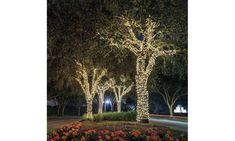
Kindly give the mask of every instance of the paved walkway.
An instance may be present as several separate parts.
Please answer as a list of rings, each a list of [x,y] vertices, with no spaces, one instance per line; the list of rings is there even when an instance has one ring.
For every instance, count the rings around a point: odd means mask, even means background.
[[[48,118],[47,123],[47,129],[48,131],[54,129],[56,129],[62,127],[67,124],[69,124],[73,122],[81,120],[77,117],[64,117],[62,118]]]
[[[67,124],[77,121],[78,121],[81,119],[77,117],[64,117],[60,118],[62,117],[57,118],[59,117],[55,117],[53,118],[48,118],[47,123],[47,129],[48,131],[54,129],[56,129],[62,127]],[[179,121],[164,119],[158,119],[150,118],[150,123],[156,123],[158,125],[170,127],[172,127],[179,130],[187,132],[188,128],[188,124],[187,122]]]
[[[150,118],[150,123],[155,123],[159,125],[165,126],[172,127],[179,130],[187,132],[188,130],[188,124],[187,122],[179,121],[164,119],[158,119]]]

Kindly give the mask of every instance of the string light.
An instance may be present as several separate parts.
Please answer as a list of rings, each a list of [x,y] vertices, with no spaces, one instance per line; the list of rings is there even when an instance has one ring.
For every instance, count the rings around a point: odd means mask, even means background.
[[[121,107],[122,97],[127,94],[127,93],[131,91],[131,90],[134,85],[134,83],[133,83],[127,87],[123,84],[124,85],[117,85],[115,80],[113,78],[109,80],[111,81],[110,86],[112,89],[115,95],[115,97],[117,105],[117,111],[120,112],[121,112]]]
[[[87,106],[87,117],[88,119],[92,119],[93,118],[92,114],[93,106],[93,100],[96,93],[97,87],[99,85],[101,78],[105,75],[107,71],[106,69],[102,69],[98,71],[98,69],[96,68],[93,69],[92,78],[92,80],[89,84],[88,73],[88,69],[79,62],[76,59],[76,63],[78,67],[77,74],[75,80],[77,80],[81,87],[85,95]]]
[[[99,103],[98,112],[99,114],[103,113],[103,109],[104,97],[105,92],[109,89],[109,83],[107,80],[104,84],[100,83],[97,87],[97,91],[96,91],[98,95],[99,99]]]
[[[142,24],[137,22],[136,20],[127,18],[123,16],[119,17],[123,22],[124,28],[128,30],[123,30],[116,32],[119,33],[120,31],[120,36],[124,37],[122,39],[108,36],[107,35],[106,39],[110,44],[110,46],[113,46],[119,48],[125,48],[132,52],[137,58],[136,63],[136,81],[137,103],[137,119],[135,119],[139,122],[144,121],[148,122],[149,116],[149,105],[148,101],[149,95],[147,88],[147,82],[150,75],[155,65],[155,61],[158,56],[167,55],[171,55],[176,53],[176,51],[169,50],[165,51],[163,50],[163,46],[165,46],[165,43],[155,39],[156,35],[155,33],[155,29],[160,25],[153,21],[149,18],[146,19],[146,25],[142,27]],[[141,41],[137,38],[133,27],[137,27],[141,29],[142,33],[141,34]]]

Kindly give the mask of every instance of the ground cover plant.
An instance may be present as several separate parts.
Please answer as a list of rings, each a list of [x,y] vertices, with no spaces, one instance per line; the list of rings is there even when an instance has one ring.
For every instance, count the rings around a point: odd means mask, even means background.
[[[53,130],[48,132],[47,137],[47,141],[126,141],[180,141],[186,141],[187,139],[187,133],[177,131],[162,127],[154,126],[149,126],[149,124],[141,124],[134,122],[122,122],[116,123],[112,126],[111,122],[109,123],[95,124],[90,121],[88,122],[76,122],[59,129]],[[119,123],[119,126],[115,125]]]
[[[93,118],[94,121],[97,122],[106,120],[113,121],[135,121],[137,113],[133,111],[128,111],[130,112],[108,112],[100,114],[95,114]]]

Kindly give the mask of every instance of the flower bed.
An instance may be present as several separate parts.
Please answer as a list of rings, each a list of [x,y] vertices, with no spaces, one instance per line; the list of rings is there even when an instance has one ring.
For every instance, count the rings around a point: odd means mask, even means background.
[[[64,126],[63,128],[55,130],[56,131],[50,131],[47,135],[47,141],[186,141],[187,139],[187,135],[179,132],[171,131],[169,129],[163,128],[147,128],[144,130],[138,130],[134,129],[129,131],[116,130],[104,129],[97,129],[99,130],[93,129],[82,129],[82,124],[81,122],[77,122],[72,124],[68,126]]]

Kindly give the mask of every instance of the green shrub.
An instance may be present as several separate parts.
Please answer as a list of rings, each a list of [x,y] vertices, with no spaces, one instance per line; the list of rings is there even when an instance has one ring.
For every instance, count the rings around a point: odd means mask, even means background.
[[[112,121],[135,121],[136,119],[136,114],[137,116],[136,112],[132,111],[128,112],[109,112],[101,114],[94,114],[93,116],[93,120],[96,122],[107,120]]]
[[[83,119],[87,119],[87,114],[86,113],[82,115],[81,118]]]

